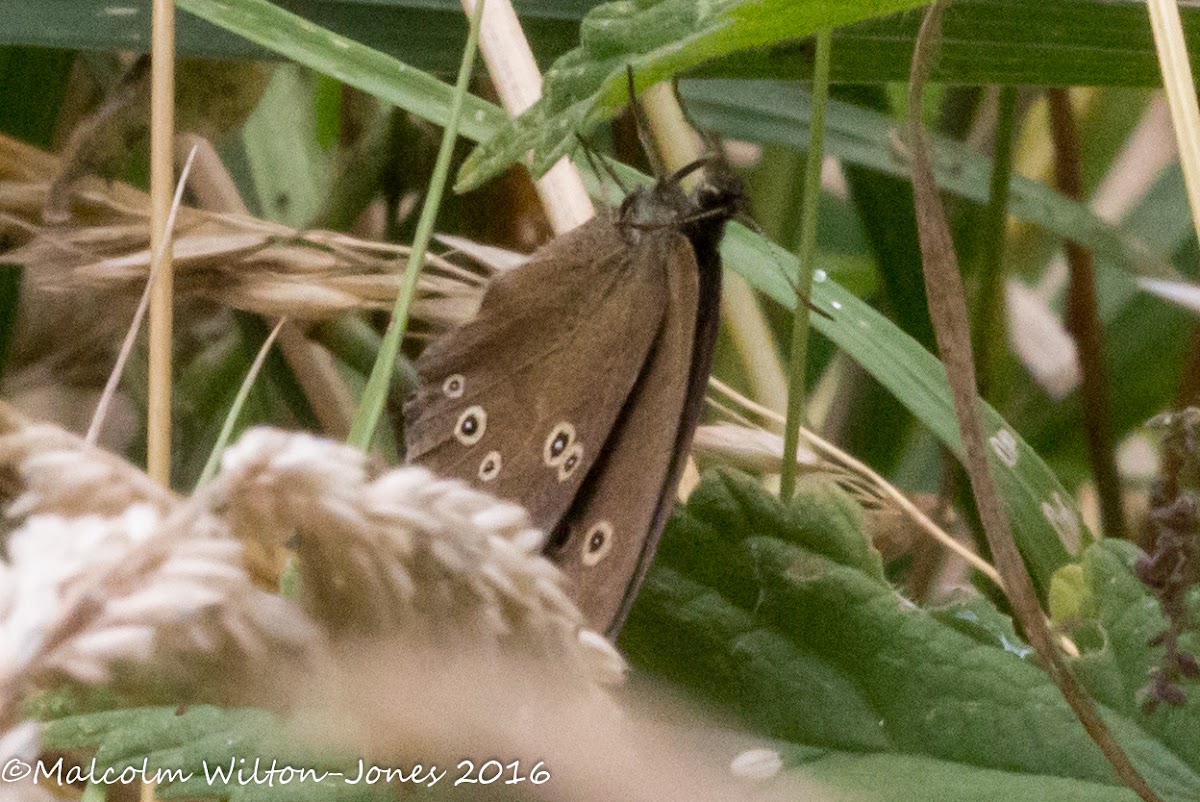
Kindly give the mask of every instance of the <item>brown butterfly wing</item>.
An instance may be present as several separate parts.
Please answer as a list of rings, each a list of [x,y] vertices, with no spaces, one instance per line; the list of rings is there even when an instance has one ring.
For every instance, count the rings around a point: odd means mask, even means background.
[[[637,259],[610,216],[602,216],[549,243],[525,265],[492,280],[475,319],[429,346],[418,361],[419,390],[406,407],[407,458],[442,475],[461,477],[498,496],[519,501],[529,509],[533,523],[548,532],[555,530],[591,471],[639,378],[669,308],[667,264]]]
[[[719,266],[701,276],[691,242],[676,229],[665,229],[646,236],[638,248],[637,264],[645,271],[655,264],[668,265],[668,303],[662,326],[644,370],[610,436],[603,455],[560,528],[549,554],[570,578],[573,597],[595,628],[615,636],[648,567],[667,516],[674,505],[675,493],[699,415],[710,368],[719,299]]]

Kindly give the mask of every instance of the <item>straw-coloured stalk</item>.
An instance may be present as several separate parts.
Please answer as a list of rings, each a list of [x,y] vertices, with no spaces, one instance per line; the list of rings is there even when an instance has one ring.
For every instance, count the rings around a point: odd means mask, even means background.
[[[359,409],[351,426],[349,442],[362,449],[369,448],[386,402],[396,359],[406,331],[426,250],[432,239],[434,225],[448,176],[453,149],[457,137],[469,81],[473,68],[479,39],[484,0],[479,0],[470,17],[469,30],[450,111],[417,227],[412,250],[407,263],[405,279],[400,289],[374,365],[361,398]]]
[[[175,98],[174,71],[175,55],[174,0],[153,0],[151,26],[151,129],[150,162],[151,206],[150,230],[151,246],[158,275],[152,287],[150,303],[147,444],[148,474],[168,487],[170,479],[171,386],[173,351],[173,290],[169,218],[174,187],[174,154]]]
[[[1148,0],[1147,6],[1166,93],[1174,127],[1195,230],[1200,233],[1200,106],[1197,101],[1194,79],[1176,0]]]
[[[530,47],[510,0],[488,0],[482,15],[479,47],[497,93],[505,110],[514,118],[523,113],[541,98],[542,79]],[[575,163],[564,157],[534,184],[554,234],[561,234],[585,222],[594,215],[594,209]],[[471,16],[480,0],[462,0],[464,11]]]

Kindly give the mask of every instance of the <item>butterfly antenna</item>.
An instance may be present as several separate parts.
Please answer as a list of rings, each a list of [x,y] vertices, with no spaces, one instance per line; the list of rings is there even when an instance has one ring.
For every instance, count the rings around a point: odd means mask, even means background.
[[[672,183],[677,184],[683,181],[686,177],[695,172],[710,165],[715,158],[710,155],[706,155],[700,157],[678,169],[665,179],[665,183]]]
[[[576,131],[576,137],[591,168],[597,179],[602,181],[603,175],[607,175],[621,191],[623,195],[628,196],[630,191],[605,157],[599,154],[589,141]]]
[[[799,302],[811,311],[832,322],[836,321],[834,316],[828,312],[813,303],[810,298],[806,295],[797,291],[796,294]]]
[[[769,238],[765,231],[749,213],[740,209],[733,217],[735,221],[743,225],[755,233],[765,238]]]
[[[797,283],[783,266],[782,261],[773,255],[774,260],[779,268],[779,274],[802,304],[811,311],[831,321],[836,320],[832,315],[814,304],[806,293],[801,292]],[[754,218],[744,211],[740,211],[732,217],[737,222],[745,226],[758,235],[770,242],[770,238]]]
[[[812,312],[817,314],[832,322],[836,319],[830,313],[816,305],[811,299],[808,294],[801,292],[798,285],[790,275],[781,267],[780,274],[785,282],[787,283],[799,302]]]
[[[638,102],[636,90],[634,72],[631,64],[626,65],[629,104],[633,113],[640,142],[656,178],[661,178],[666,172],[656,150],[651,127],[643,109]]]

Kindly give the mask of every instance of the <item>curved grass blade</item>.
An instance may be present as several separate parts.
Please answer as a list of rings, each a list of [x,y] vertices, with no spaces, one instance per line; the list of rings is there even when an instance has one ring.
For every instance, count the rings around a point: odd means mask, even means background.
[[[453,87],[392,57],[321,27],[264,0],[176,0],[179,8],[239,35],[274,52],[443,126],[448,122],[454,94]],[[500,128],[505,116],[500,109],[469,94],[464,103],[460,134],[477,141],[487,138]]]
[[[899,328],[862,301],[819,272],[814,278],[811,301],[831,316],[812,315],[813,326],[840,347],[893,394],[961,460],[964,456],[945,371],[938,360]],[[1019,547],[1041,593],[1048,589],[1051,575],[1093,540],[1071,497],[1042,459],[992,407],[981,405],[985,430],[992,450],[992,465]],[[795,257],[737,224],[729,226],[722,250],[723,262],[743,276],[755,287],[789,308],[796,302],[789,277],[798,274],[799,267]]]

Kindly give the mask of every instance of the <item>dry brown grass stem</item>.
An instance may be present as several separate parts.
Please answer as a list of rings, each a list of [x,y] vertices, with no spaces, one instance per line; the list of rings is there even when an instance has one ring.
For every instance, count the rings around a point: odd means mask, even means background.
[[[914,51],[908,101],[911,171],[926,294],[941,361],[945,365],[962,443],[963,459],[986,538],[1001,576],[1003,588],[1016,618],[1047,672],[1087,732],[1124,783],[1147,802],[1160,801],[1102,719],[1093,699],[1073,674],[1051,632],[1029,574],[1016,545],[1010,523],[994,479],[984,435],[965,296],[957,255],[934,175],[930,146],[922,120],[924,89],[939,50],[942,14],[949,0],[937,0],[926,10]]]
[[[902,492],[867,465],[805,427],[801,427],[800,434],[827,464],[859,478],[857,485],[882,503],[893,505],[937,543],[958,556],[998,586],[1002,586],[999,575],[995,568],[955,539],[934,521]],[[770,420],[782,423],[782,416],[742,395],[715,378],[710,381],[710,387],[747,409]],[[778,441],[776,471],[783,457],[782,437],[774,436]]]
[[[1099,497],[1104,536],[1123,539],[1127,532],[1122,499],[1123,489],[1117,466],[1112,419],[1112,384],[1096,286],[1095,261],[1092,251],[1068,239],[1064,244],[1070,275],[1067,291],[1065,323],[1075,343],[1081,372],[1081,406],[1090,464]],[[1067,89],[1053,88],[1048,92],[1055,165],[1055,176],[1058,187],[1067,197],[1083,200],[1085,193],[1081,171],[1081,148],[1075,119]]]
[[[115,394],[126,363],[131,353],[144,316],[150,305],[156,280],[163,268],[163,259],[161,253],[158,258],[153,260],[145,288],[114,365],[99,401],[85,437],[86,442],[90,445],[95,445]],[[173,231],[176,217],[196,152],[194,148],[189,154],[182,170],[165,225],[168,231]]]
[[[165,486],[170,486],[175,302],[173,283],[171,211],[174,187],[175,87],[175,17],[173,0],[153,0],[151,16],[150,117],[150,176],[151,208],[149,231],[153,267],[148,282],[150,289],[148,347],[147,418],[147,472]]]

